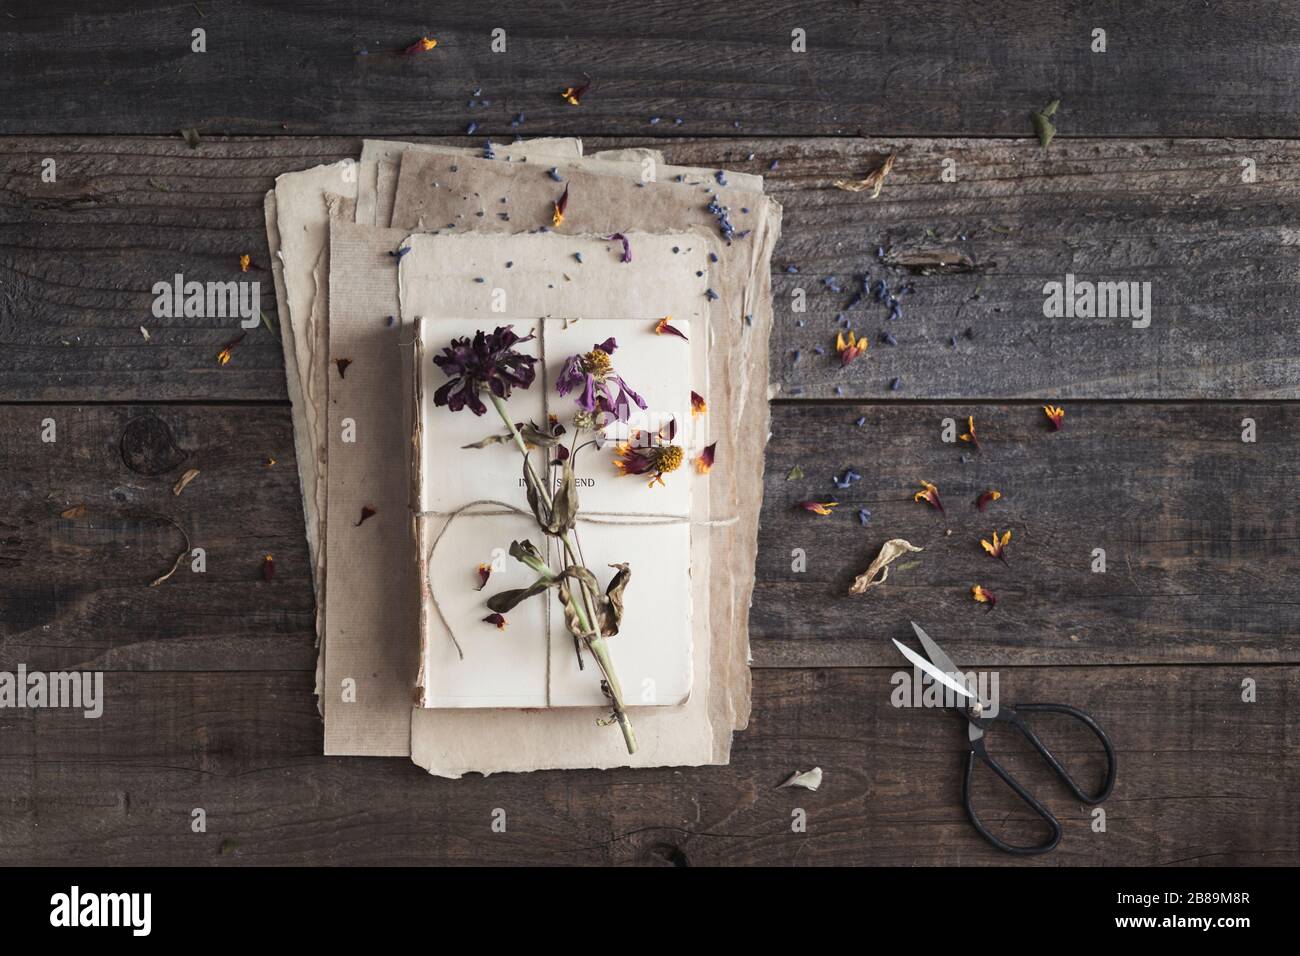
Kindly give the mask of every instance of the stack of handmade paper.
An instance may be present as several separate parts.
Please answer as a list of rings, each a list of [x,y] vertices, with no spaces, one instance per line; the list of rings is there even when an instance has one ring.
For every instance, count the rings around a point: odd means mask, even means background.
[[[317,602],[319,692],[328,754],[407,755],[434,775],[588,767],[725,764],[733,730],[746,726],[750,704],[747,625],[767,432],[767,348],[772,317],[769,263],[782,215],[756,175],[669,166],[655,150],[623,150],[584,158],[580,141],[551,139],[473,149],[366,141],[360,159],[282,175],[265,202]],[[629,566],[618,633],[606,641],[637,743],[635,754],[611,725],[609,687],[592,655],[566,628],[565,589],[550,586],[497,617],[485,603],[494,594],[535,583],[537,571],[510,548],[529,540],[552,574],[579,560],[607,586],[621,563]],[[482,393],[484,416],[434,400],[440,387],[455,380],[454,363],[435,361],[453,341],[511,326],[535,379],[496,406]],[[539,530],[520,469],[526,455],[557,497],[571,456],[580,511],[573,534],[581,558],[563,556],[564,540]],[[588,431],[593,382],[617,403]],[[522,450],[511,438],[511,422],[531,437]]]

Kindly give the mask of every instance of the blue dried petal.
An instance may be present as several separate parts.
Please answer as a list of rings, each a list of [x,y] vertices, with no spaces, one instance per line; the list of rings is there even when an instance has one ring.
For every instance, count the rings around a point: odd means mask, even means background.
[[[558,167],[552,167],[548,172],[549,177],[556,182],[564,182],[558,171]]]
[[[773,159],[769,166],[769,171],[775,171],[779,166],[779,160]]]
[[[866,420],[865,415],[855,420],[855,425],[860,428],[865,426]]]
[[[583,263],[583,258],[581,252],[573,252],[573,257],[579,264]]]
[[[472,135],[479,129],[479,124],[475,121],[471,121],[468,125],[466,129],[466,135]]]
[[[708,300],[712,301],[716,300],[720,298],[718,294],[711,287],[705,290],[705,295]]]
[[[891,380],[890,385],[890,389],[894,391],[900,390],[901,384],[901,378],[896,377]]]
[[[890,346],[897,346],[898,343],[895,337],[887,331],[881,332],[880,341],[883,343]]]
[[[650,117],[649,122],[652,125],[657,125],[660,121],[661,118],[658,116]]]
[[[858,510],[858,518],[861,525],[865,526],[869,524],[872,514],[870,510],[863,508]]]
[[[715,172],[715,179],[720,186],[726,186],[727,182],[724,170],[719,170]]]

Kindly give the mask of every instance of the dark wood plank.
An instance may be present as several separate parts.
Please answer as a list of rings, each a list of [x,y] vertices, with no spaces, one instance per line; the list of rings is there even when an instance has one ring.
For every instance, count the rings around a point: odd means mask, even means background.
[[[288,407],[98,406],[0,406],[0,445],[4,450],[0,495],[7,504],[0,518],[0,669],[14,670],[20,662],[33,669],[304,669],[314,666],[313,598]],[[171,578],[155,588],[149,584],[173,566],[188,534],[192,547],[205,549],[206,571],[195,574],[189,558]],[[171,489],[191,467],[201,472],[177,497]],[[263,580],[260,566],[269,552],[277,568],[272,582]],[[41,440],[48,420],[54,421],[54,443]]]
[[[476,120],[487,133],[511,134],[513,117],[523,112],[525,133],[732,134],[737,126],[753,134],[1030,135],[1028,112],[1059,96],[1061,135],[1169,135],[1290,136],[1295,131],[1300,88],[1300,14],[1285,2],[1163,3],[1095,8],[1062,0],[952,5],[934,0],[899,0],[870,4],[825,0],[793,6],[774,2],[706,6],[684,0],[646,4],[622,0],[586,7],[521,1],[422,12],[403,6],[325,0],[307,7],[278,0],[168,0],[143,8],[117,0],[78,13],[30,0],[7,3],[0,37],[0,132],[157,134],[187,127],[225,133],[330,132],[454,134]],[[577,109],[562,103],[558,92],[590,72],[595,85]],[[439,38],[435,52],[410,59],[394,55],[424,33]],[[191,30],[207,32],[207,53],[191,53]],[[1094,28],[1107,30],[1107,52],[1091,52]],[[506,52],[493,53],[491,30],[507,29]],[[792,30],[806,30],[807,53],[792,53]],[[490,106],[469,108],[478,88]]]
[[[1065,430],[1053,434],[1037,405],[778,405],[774,411],[751,623],[756,666],[823,667],[895,664],[887,636],[906,635],[911,618],[927,623],[964,665],[1300,661],[1300,617],[1294,596],[1300,543],[1296,515],[1300,410],[1289,404],[1077,404],[1068,405]],[[0,406],[0,431],[7,458],[0,485],[11,512],[0,520],[0,562],[7,584],[0,610],[0,666],[94,667],[112,670],[310,667],[312,660],[312,603],[288,407],[110,406]],[[851,580],[890,537],[903,537],[928,550],[895,569],[886,585],[858,598],[845,594]],[[165,516],[176,520],[209,555],[206,574],[183,571],[156,589],[146,585],[169,566],[184,541]],[[941,441],[942,419],[963,421],[974,413],[983,449]],[[1007,565],[984,555],[977,542],[995,529],[1014,531]],[[921,476],[938,484],[948,509],[946,517],[910,499]],[[795,507],[804,499],[840,500],[837,514],[822,519]],[[994,590],[1001,602],[991,614],[969,598],[975,582]],[[990,486],[1005,496],[980,516],[971,501]],[[834,489],[831,478],[852,466],[864,476],[847,490]],[[202,474],[177,498],[171,486],[191,466]],[[276,578],[263,583],[259,568],[264,553],[275,554]],[[1091,573],[1093,547],[1107,550],[1107,573]],[[1241,420],[1255,419],[1258,442],[1241,443]],[[46,417],[58,424],[58,443],[39,441]],[[791,571],[795,547],[806,552],[807,571]],[[65,520],[60,514],[80,503],[86,514]],[[870,526],[859,525],[857,509],[872,511]],[[786,480],[795,464],[806,471],[803,480]]]
[[[887,637],[909,634],[908,620],[920,620],[962,665],[1300,661],[1300,614],[1295,583],[1300,567],[1300,527],[1292,503],[1300,490],[1300,408],[1292,404],[1129,404],[1067,403],[1064,430],[1054,433],[1039,405],[783,405],[776,408],[767,464],[752,624],[754,655],[760,664],[796,666],[891,664],[897,657]],[[897,536],[927,550],[901,559],[885,584],[858,597],[846,591],[885,541]],[[965,429],[967,415],[974,415],[982,449],[942,441],[942,421],[951,417]],[[1013,533],[1006,564],[985,554],[979,543],[996,529]],[[921,478],[938,485],[947,515],[912,500]],[[836,514],[821,518],[796,507],[806,499],[840,501]],[[970,590],[978,582],[1001,598],[994,611],[972,601]],[[972,504],[991,487],[1004,495],[981,515]],[[849,467],[863,476],[844,491],[832,484]],[[1106,573],[1092,573],[1094,548],[1106,550]],[[1257,442],[1241,441],[1244,418],[1255,420]],[[806,552],[806,572],[792,572],[794,548]],[[872,512],[868,527],[857,520],[860,507]],[[806,477],[787,480],[796,464]]]
[[[1048,857],[1014,861],[984,845],[964,820],[957,769],[965,734],[947,712],[891,706],[891,669],[797,671],[764,669],[756,674],[754,721],[737,739],[729,767],[497,775],[450,781],[429,778],[406,759],[323,758],[309,673],[109,674],[103,716],[94,721],[66,711],[0,710],[0,768],[9,784],[0,812],[0,860],[7,864],[624,864],[973,864],[977,865],[1294,864],[1300,857],[1300,808],[1295,799],[1300,668],[1258,667],[1015,668],[1000,673],[1001,700],[1064,700],[1092,711],[1115,741],[1121,769],[1102,834],[1090,831],[1091,817],[1011,740],[990,740],[1013,772],[1058,813],[1066,832],[1060,848]],[[978,805],[1008,835],[1031,838],[1025,814],[981,783]],[[1044,726],[1048,741],[1082,780],[1100,772],[1084,742]],[[826,774],[819,792],[775,789],[792,771],[819,765]],[[1240,702],[1242,677],[1258,681],[1258,704]],[[192,809],[206,810],[207,833],[191,832]],[[807,833],[791,832],[792,811],[806,810]],[[506,811],[506,833],[490,830],[495,808]]]
[[[1300,259],[1300,143],[1067,141],[1045,158],[1028,144],[997,141],[716,140],[665,143],[673,161],[709,167],[725,165],[764,174],[785,209],[785,229],[774,266],[777,313],[772,375],[786,397],[987,398],[1017,397],[1291,398],[1300,386],[1299,310],[1292,291]],[[232,319],[154,319],[152,284],[181,272],[190,280],[236,279],[239,254],[267,257],[261,202],[276,174],[358,154],[356,139],[271,139],[207,141],[195,152],[176,139],[12,139],[0,149],[0,400],[282,399],[285,393],[278,335],[259,326],[239,348],[231,364],[219,369],[214,356],[237,330]],[[1134,329],[1128,319],[1044,318],[1042,287],[1071,273],[1087,281],[1150,281],[1154,303],[1150,328]],[[864,269],[893,287],[913,283],[898,321],[879,303],[846,309]],[[892,261],[932,251],[967,255],[975,271],[931,276],[880,264],[878,248]],[[834,179],[861,176],[891,150],[899,157],[880,199],[832,189]],[[872,342],[868,353],[846,368],[833,355],[837,314]],[[260,274],[262,310],[275,317],[274,293],[267,274]],[[40,183],[44,157],[56,159],[59,182]],[[1258,181],[1242,184],[1240,159],[1255,159]],[[945,157],[957,162],[957,183],[938,181]],[[807,312],[793,312],[795,288],[806,292]],[[590,140],[589,151],[633,140]]]

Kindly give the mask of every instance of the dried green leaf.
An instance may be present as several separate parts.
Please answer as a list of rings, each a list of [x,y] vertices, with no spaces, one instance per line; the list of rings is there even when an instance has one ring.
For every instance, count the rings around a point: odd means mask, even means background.
[[[565,534],[575,527],[578,508],[578,495],[572,457],[564,461],[560,485],[553,498],[552,519],[548,528],[548,533],[557,536]]]
[[[790,470],[787,476],[787,481],[799,480],[805,477],[804,471],[800,465],[796,464]]]
[[[1049,118],[1055,114],[1060,104],[1059,99],[1052,101],[1040,110],[1031,113],[1030,118],[1036,135],[1043,149],[1047,148],[1057,131],[1055,126]]]
[[[180,134],[190,149],[197,149],[200,144],[200,136],[196,128],[186,128],[180,130]]]
[[[558,583],[554,577],[539,578],[526,588],[508,590],[497,593],[488,599],[487,605],[493,612],[506,613],[528,598],[543,593]]]
[[[535,546],[528,539],[512,542],[508,551],[509,555],[524,564],[540,575],[551,576],[550,569],[545,559]]]
[[[606,590],[605,600],[602,604],[601,615],[601,634],[609,638],[618,634],[624,607],[623,602],[623,593],[630,579],[630,566],[626,563],[616,563],[609,566],[618,570]]]
[[[476,442],[461,446],[462,449],[482,449],[497,444],[507,443],[513,441],[513,436],[508,432],[490,435]]]

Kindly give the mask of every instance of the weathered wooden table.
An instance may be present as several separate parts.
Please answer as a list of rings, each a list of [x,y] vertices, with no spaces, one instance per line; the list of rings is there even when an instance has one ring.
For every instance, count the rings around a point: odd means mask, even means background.
[[[1102,831],[1010,740],[1008,763],[1063,816],[1065,841],[1037,864],[1294,864],[1300,860],[1299,592],[1300,384],[1300,145],[1293,141],[1300,90],[1300,16],[1286,4],[1154,4],[1095,13],[1066,2],[954,5],[928,2],[756,4],[747,12],[616,0],[588,10],[517,3],[422,24],[411,10],[205,0],[71,16],[22,0],[0,11],[0,671],[103,669],[107,702],[98,721],[60,710],[0,710],[0,863],[959,863],[1004,864],[966,825],[959,794],[960,723],[927,710],[891,707],[891,676],[904,668],[889,642],[917,618],[967,667],[998,671],[1004,701],[1061,700],[1092,711],[1116,740],[1122,771]],[[458,134],[474,119],[484,136],[582,134],[589,149],[654,144],[678,163],[761,172],[786,212],[775,268],[774,403],[753,615],[754,714],[727,767],[431,779],[405,759],[324,758],[313,695],[312,597],[278,334],[261,327],[219,368],[230,321],[152,318],[150,286],[179,272],[199,280],[231,278],[240,253],[266,258],[261,199],[277,173],[358,154],[360,135]],[[847,369],[832,358],[836,319],[863,270],[883,275],[876,251],[964,256],[953,272],[891,271],[915,284],[896,322],[874,304],[853,314],[871,349]],[[1150,327],[1120,318],[1045,318],[1044,285],[1067,278],[1152,283]],[[846,585],[891,536],[926,548],[868,596],[848,598]],[[879,199],[832,189],[832,180],[860,177],[891,151],[899,157]],[[148,588],[185,544],[177,525],[207,551],[207,570]],[[1059,135],[1046,152],[1030,137],[1028,112],[1060,96]],[[980,792],[1000,825],[1029,832],[1025,814],[990,785]],[[975,416],[982,449],[943,441],[943,420]],[[1007,565],[983,555],[977,541],[995,528],[1015,530]],[[774,789],[794,769],[824,768],[820,792]],[[587,71],[596,82],[580,108],[564,106],[556,93]],[[422,32],[440,38],[436,52],[414,60],[391,55]],[[940,485],[946,516],[911,500],[920,478]],[[1085,740],[1054,738],[1072,766],[1088,767]],[[1047,399],[1066,408],[1065,429],[1052,433],[1039,407]],[[800,499],[839,499],[830,519],[797,510]],[[975,582],[1000,596],[992,613],[970,600]],[[1005,495],[982,516],[970,502],[988,487]],[[202,472],[179,498],[170,489],[188,467]],[[840,491],[831,479],[851,466],[863,479]],[[268,551],[279,569],[270,583],[258,571]],[[507,810],[506,833],[491,830],[494,808]],[[490,51],[495,27],[505,29],[506,53]],[[197,127],[197,150],[176,131]]]

